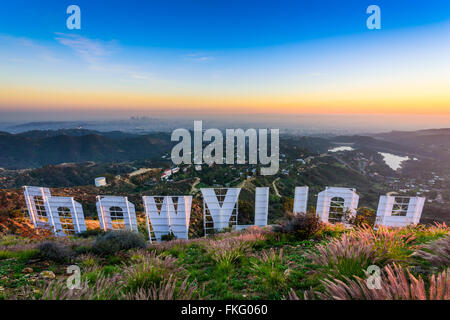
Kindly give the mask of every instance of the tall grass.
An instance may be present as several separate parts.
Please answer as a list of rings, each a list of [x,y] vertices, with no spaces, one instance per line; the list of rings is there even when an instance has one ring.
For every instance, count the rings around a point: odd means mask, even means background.
[[[149,300],[191,299],[198,296],[198,286],[188,282],[188,278],[184,269],[177,264],[177,259],[169,256],[160,257],[154,251],[143,255],[137,264],[126,266],[121,269],[115,267],[111,275],[107,275],[105,271],[108,266],[102,268],[97,265],[85,267],[80,289],[69,289],[65,280],[59,279],[40,284],[36,287],[28,285],[24,286],[21,293],[9,298],[16,299],[68,300]]]
[[[416,278],[408,271],[403,269],[400,265],[393,264],[387,266],[382,270],[381,279],[381,289],[370,289],[367,285],[366,280],[358,277],[355,279],[344,279],[347,281],[342,281],[338,279],[326,279],[322,281],[325,288],[324,293],[320,292],[316,292],[316,296],[321,299],[344,300],[441,300],[446,300],[450,299],[450,269],[442,272],[436,275],[431,275],[428,280],[429,285],[427,289],[424,280],[420,277]]]
[[[124,296],[124,299],[129,300],[190,300],[197,296],[197,292],[198,288],[195,284],[189,284],[187,278],[179,285],[177,285],[177,279],[170,277],[163,281],[158,285],[153,285],[148,288],[141,288],[134,293],[129,293]]]
[[[432,265],[440,268],[442,267],[446,267],[450,266],[450,236],[446,236],[448,237],[443,238],[422,246],[413,255],[423,259],[427,261]]]
[[[59,279],[41,284],[37,288],[30,286],[23,287],[21,293],[15,296],[9,297],[10,299],[19,300],[117,300],[123,296],[121,290],[123,286],[120,276],[108,277],[102,275],[97,278],[95,282],[90,284],[88,280],[81,281],[80,289],[69,289],[65,279]]]
[[[238,263],[240,258],[247,254],[250,246],[243,238],[226,238],[221,240],[211,240],[205,244],[207,251],[211,258],[217,265],[224,266],[231,266]]]
[[[135,293],[141,290],[146,290],[158,285],[165,280],[166,280],[173,276],[177,276],[182,274],[185,275],[183,268],[178,266],[177,259],[169,256],[158,256],[155,251],[142,256],[142,260],[138,263],[130,266],[125,266],[122,272],[126,286],[126,289]]]
[[[0,260],[10,259],[14,258],[19,260],[26,261],[31,259],[35,257],[39,254],[39,251],[35,249],[26,249],[28,250],[18,251],[10,251],[4,250],[0,251]]]
[[[340,239],[334,239],[327,243],[316,246],[315,250],[306,254],[307,259],[308,258],[315,264],[322,267],[321,271],[324,271],[331,276],[338,277],[348,277],[356,275],[363,276],[368,266],[375,264],[382,259],[379,254],[378,249],[374,244],[363,241],[360,241],[353,237],[344,234]]]
[[[383,255],[387,259],[392,262],[394,261],[398,262],[407,260],[415,247],[413,242],[416,238],[414,232],[406,232],[400,228],[394,228],[380,227],[376,230],[366,225],[364,225],[354,229],[350,234],[350,237],[366,245],[373,245],[377,250],[379,255]]]
[[[277,252],[272,248],[269,250],[263,251],[258,258],[252,260],[250,268],[252,272],[256,277],[257,281],[262,283],[264,292],[275,291],[279,292],[282,289],[286,287],[287,281],[289,275],[288,262],[284,258],[282,249]]]

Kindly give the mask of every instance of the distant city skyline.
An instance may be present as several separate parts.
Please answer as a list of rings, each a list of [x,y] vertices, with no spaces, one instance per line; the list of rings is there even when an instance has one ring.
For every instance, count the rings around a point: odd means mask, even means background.
[[[378,115],[371,119],[384,119],[393,125],[401,119],[398,114],[408,114],[411,126],[443,127],[450,117],[450,2],[443,0],[423,1],[322,1],[316,4],[309,1],[200,1],[74,1],[29,1],[19,0],[0,3],[0,121],[112,119],[125,118],[133,115],[164,116],[202,115],[213,117],[260,114],[286,117],[290,115],[319,114]],[[81,7],[82,30],[67,30],[66,25],[66,9],[71,3]],[[382,30],[368,30],[366,26],[366,8],[373,3],[381,7]]]
[[[17,113],[15,117],[3,117],[0,123],[0,131],[15,133],[33,130],[50,130],[79,128],[102,131],[147,132],[169,132],[180,127],[191,128],[194,120],[203,120],[207,127],[228,128],[248,128],[252,127],[265,128],[278,128],[283,133],[288,133],[304,135],[341,134],[357,134],[378,133],[396,130],[407,131],[413,131],[427,129],[435,129],[450,128],[450,116],[440,115],[395,115],[339,114],[297,114],[293,115],[265,114],[249,114],[245,116],[225,115],[220,116],[188,114],[184,116],[178,113],[170,115],[163,114],[120,116],[107,117],[102,113],[95,115],[84,116],[79,114],[68,118],[68,113],[61,113],[57,118],[50,116],[46,113],[41,114]]]

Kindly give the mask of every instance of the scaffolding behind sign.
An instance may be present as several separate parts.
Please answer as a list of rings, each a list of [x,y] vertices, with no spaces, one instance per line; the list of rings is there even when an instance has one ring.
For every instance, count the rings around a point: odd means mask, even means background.
[[[213,234],[226,228],[236,229],[238,217],[238,199],[241,188],[202,188],[201,190],[203,197],[203,209],[204,231],[205,236]]]

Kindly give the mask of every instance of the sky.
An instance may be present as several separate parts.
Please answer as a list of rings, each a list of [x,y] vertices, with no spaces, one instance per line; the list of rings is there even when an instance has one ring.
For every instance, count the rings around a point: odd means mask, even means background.
[[[30,120],[40,113],[49,119],[56,116],[70,118],[93,115],[109,117],[139,114],[143,115],[162,114],[177,116],[185,114],[233,115],[270,114],[404,114],[439,118],[450,117],[450,2],[446,0],[413,1],[401,0],[377,1],[373,0],[317,1],[212,0],[86,1],[82,0],[58,1],[5,0],[0,2],[0,120]],[[66,8],[73,3],[81,8],[81,30],[68,30]],[[366,25],[368,5],[377,4],[381,10],[381,30],[369,30]]]

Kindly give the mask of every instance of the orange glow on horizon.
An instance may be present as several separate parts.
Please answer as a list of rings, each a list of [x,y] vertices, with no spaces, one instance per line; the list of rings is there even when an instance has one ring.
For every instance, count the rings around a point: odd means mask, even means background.
[[[35,111],[40,109],[60,111],[62,108],[82,111],[96,109],[102,111],[135,110],[150,111],[154,109],[181,110],[201,110],[211,114],[224,112],[229,114],[262,113],[290,114],[296,113],[335,114],[392,114],[405,113],[409,114],[450,115],[450,93],[443,94],[441,89],[434,92],[406,90],[395,92],[384,92],[380,94],[379,90],[354,90],[350,92],[337,92],[296,94],[270,94],[248,95],[238,94],[220,95],[216,94],[194,95],[181,94],[165,95],[122,92],[88,91],[49,90],[21,87],[1,87],[0,92],[0,110],[12,110]]]

